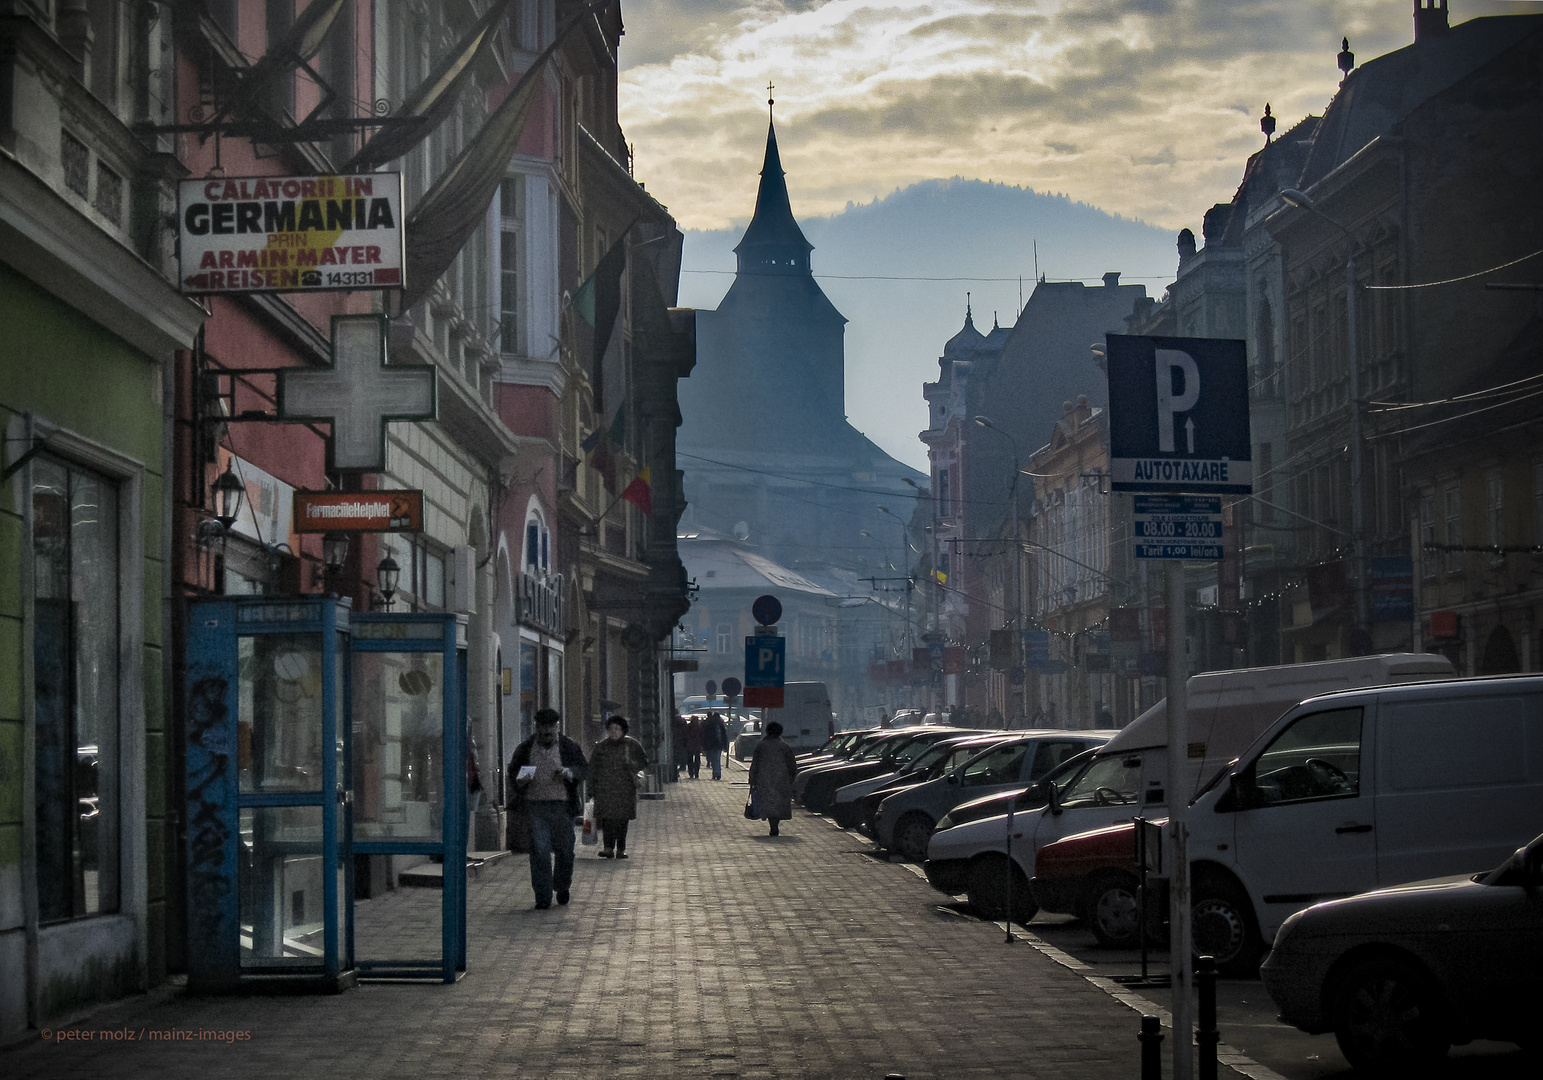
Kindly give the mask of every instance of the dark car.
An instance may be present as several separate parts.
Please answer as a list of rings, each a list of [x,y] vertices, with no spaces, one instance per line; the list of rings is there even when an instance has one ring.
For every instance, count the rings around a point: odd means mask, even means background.
[[[840,765],[811,774],[801,786],[795,780],[795,793],[805,808],[816,813],[828,813],[834,804],[837,790],[849,783],[885,773],[892,773],[917,754],[939,741],[962,734],[979,734],[958,729],[938,727],[906,729],[898,738],[875,744],[872,749]]]
[[[829,814],[842,829],[852,829],[853,825],[862,825],[873,835],[873,816],[880,803],[898,790],[937,779],[949,768],[974,756],[974,751],[961,758],[954,758],[961,747],[983,748],[1004,736],[999,732],[992,734],[956,734],[926,747],[899,770],[850,784],[836,790],[836,801]]]
[[[1453,1044],[1482,1039],[1516,1042],[1535,1049],[1543,1044],[1543,838],[1539,837],[1495,869],[1468,877],[1443,878],[1382,889],[1309,907],[1284,921],[1260,974],[1284,1021],[1312,1034],[1333,1032],[1345,1057],[1356,1069],[1378,1076],[1419,1076]]]

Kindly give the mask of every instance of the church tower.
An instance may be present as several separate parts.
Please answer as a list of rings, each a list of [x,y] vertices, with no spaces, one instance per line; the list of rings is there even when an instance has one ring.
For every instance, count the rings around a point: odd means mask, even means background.
[[[681,384],[681,403],[692,437],[717,440],[742,433],[751,418],[768,422],[779,432],[817,441],[830,437],[834,426],[845,426],[844,319],[811,276],[810,254],[813,249],[793,216],[773,123],[769,123],[765,155],[754,214],[738,246],[736,278],[715,312],[698,313],[699,363],[691,378]]]

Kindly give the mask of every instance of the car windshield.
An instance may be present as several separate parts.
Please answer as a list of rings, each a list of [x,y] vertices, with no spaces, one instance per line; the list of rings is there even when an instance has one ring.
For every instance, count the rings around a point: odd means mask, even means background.
[[[926,746],[924,750],[910,761],[908,767],[905,771],[912,772],[926,771],[949,757],[956,750],[956,744],[945,741]]]
[[[964,785],[998,784],[1011,782],[1021,776],[1025,757],[1031,745],[1027,743],[1009,743],[984,752],[964,767],[961,778]]]
[[[1140,775],[1141,757],[1120,755],[1097,759],[1065,789],[1060,801],[1063,808],[1078,806],[1100,806],[1136,803]]]
[[[853,761],[872,761],[879,760],[896,747],[900,740],[895,738],[887,738],[883,739],[876,739],[863,747],[853,757]]]

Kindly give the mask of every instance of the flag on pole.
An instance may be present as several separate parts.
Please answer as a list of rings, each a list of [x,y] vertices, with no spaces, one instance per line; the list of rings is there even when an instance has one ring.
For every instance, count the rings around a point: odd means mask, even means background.
[[[634,504],[646,515],[651,515],[651,470],[645,466],[622,493],[621,498]]]
[[[620,402],[623,390],[619,362],[620,356],[622,305],[621,284],[626,265],[626,237],[633,225],[629,224],[602,257],[592,273],[582,282],[570,299],[570,306],[579,319],[579,355],[591,380],[597,410],[606,411]]]

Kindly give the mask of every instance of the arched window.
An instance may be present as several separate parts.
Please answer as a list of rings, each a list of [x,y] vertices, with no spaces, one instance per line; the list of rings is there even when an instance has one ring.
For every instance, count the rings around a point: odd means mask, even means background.
[[[550,532],[540,511],[533,507],[527,518],[522,565],[526,573],[534,575],[543,575],[550,572]]]

